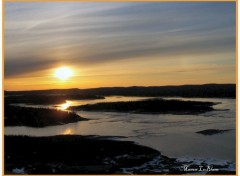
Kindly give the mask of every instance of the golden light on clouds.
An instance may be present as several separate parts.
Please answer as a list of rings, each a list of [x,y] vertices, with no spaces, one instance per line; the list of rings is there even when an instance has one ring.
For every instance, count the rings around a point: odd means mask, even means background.
[[[55,77],[56,77],[62,80],[66,80],[73,76],[73,72],[72,69],[69,68],[64,66],[64,67],[57,68],[55,72]]]

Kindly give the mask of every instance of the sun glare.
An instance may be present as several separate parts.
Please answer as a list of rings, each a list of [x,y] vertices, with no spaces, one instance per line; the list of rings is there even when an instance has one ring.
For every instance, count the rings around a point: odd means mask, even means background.
[[[70,101],[66,101],[66,103],[60,105],[59,108],[60,110],[64,110],[68,109],[71,104],[71,102]]]
[[[55,77],[56,77],[62,80],[66,80],[72,76],[73,76],[73,72],[70,68],[66,67],[61,67],[57,69],[55,73]]]

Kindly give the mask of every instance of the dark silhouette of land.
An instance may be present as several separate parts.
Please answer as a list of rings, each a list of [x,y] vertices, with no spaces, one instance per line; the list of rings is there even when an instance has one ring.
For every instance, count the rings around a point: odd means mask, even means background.
[[[72,89],[60,89],[44,90],[22,91],[5,91],[5,95],[9,96],[12,95],[49,95],[54,94],[77,95],[91,95],[108,96],[112,95],[125,96],[157,96],[192,97],[208,97],[231,98],[236,98],[236,84],[206,84],[202,85],[192,85],[170,86],[153,86],[145,87],[141,86],[125,87],[105,87],[101,88],[81,89],[76,88]]]
[[[134,174],[186,174],[182,167],[187,164],[189,168],[196,167],[191,161],[182,163],[173,158],[169,158],[163,155],[159,151],[143,146],[139,145],[129,141],[119,141],[107,139],[105,137],[93,136],[65,135],[61,135],[57,136],[41,137],[17,136],[4,136],[5,154],[4,162],[5,174],[13,174],[14,169],[22,169],[25,174],[104,174],[117,174],[124,173],[124,168],[130,168],[130,172]],[[219,172],[213,172],[213,174],[235,174],[235,172],[227,171],[223,171],[229,166],[214,165],[214,168],[221,168]],[[207,163],[202,162],[200,166],[207,166]],[[134,169],[133,167],[140,167]]]
[[[154,99],[149,99],[137,101],[115,102],[107,102],[77,106],[73,106],[68,109],[72,109],[74,110],[95,111],[117,112],[143,113],[150,113],[167,114],[165,113],[174,114],[195,114],[202,113],[215,110],[211,107],[217,103],[209,102],[190,101],[176,100],[168,100],[156,98]]]
[[[86,120],[88,119],[83,118],[76,114],[72,112],[62,111],[53,109],[41,108],[21,107],[17,106],[5,105],[4,112],[4,125],[7,126],[23,126],[38,127],[42,127],[55,125],[59,125],[76,122]]]
[[[218,134],[226,132],[231,131],[231,129],[224,130],[216,129],[206,129],[208,130],[204,130],[196,132],[197,133],[204,135],[211,135]]]
[[[28,174],[97,174],[114,173],[122,167],[131,167],[143,164],[146,162],[151,160],[161,153],[151,148],[138,145],[128,141],[114,141],[95,136],[85,136],[63,135],[61,136],[39,137],[15,136],[5,136],[5,171],[11,171],[15,168],[20,168],[24,167]],[[128,155],[128,157],[119,158],[116,156],[122,156],[124,155]],[[109,163],[111,160],[116,162]]]

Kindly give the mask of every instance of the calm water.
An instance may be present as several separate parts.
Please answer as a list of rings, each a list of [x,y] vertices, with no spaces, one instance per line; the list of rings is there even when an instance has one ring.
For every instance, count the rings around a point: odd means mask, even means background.
[[[122,139],[134,141],[140,144],[154,148],[162,152],[162,154],[173,157],[190,157],[211,158],[225,160],[229,160],[235,162],[235,157],[236,145],[235,141],[236,135],[236,120],[235,116],[236,112],[236,100],[234,99],[197,98],[178,98],[180,99],[202,101],[220,102],[222,103],[214,106],[214,108],[218,110],[198,115],[173,115],[167,114],[163,115],[149,114],[141,114],[98,112],[91,112],[75,111],[81,116],[90,119],[89,121],[78,122],[64,125],[41,128],[21,127],[5,127],[5,134],[11,135],[15,134],[20,135],[45,136],[64,134],[96,135],[119,136],[129,137]],[[56,108],[64,110],[69,106],[101,102],[124,101],[145,99],[147,97],[122,97],[112,96],[102,100],[87,100],[69,101],[65,104],[56,107],[50,106],[33,106],[36,107],[47,107]],[[195,132],[206,129],[233,129],[233,130],[222,134],[218,134],[210,136],[205,136],[200,134],[196,134]]]

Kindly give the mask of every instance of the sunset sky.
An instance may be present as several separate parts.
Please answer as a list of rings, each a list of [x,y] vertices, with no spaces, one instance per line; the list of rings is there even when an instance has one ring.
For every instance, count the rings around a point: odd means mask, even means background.
[[[20,90],[66,88],[82,88],[124,86],[152,86],[171,85],[217,83],[235,83],[236,75],[236,61],[235,44],[236,40],[235,27],[235,2],[153,2],[149,3],[137,2],[115,2],[111,3],[105,2],[14,2],[6,2],[5,7],[5,31],[5,77],[4,90]],[[71,77],[63,80],[56,77],[56,70],[60,67],[65,67],[71,70]]]

